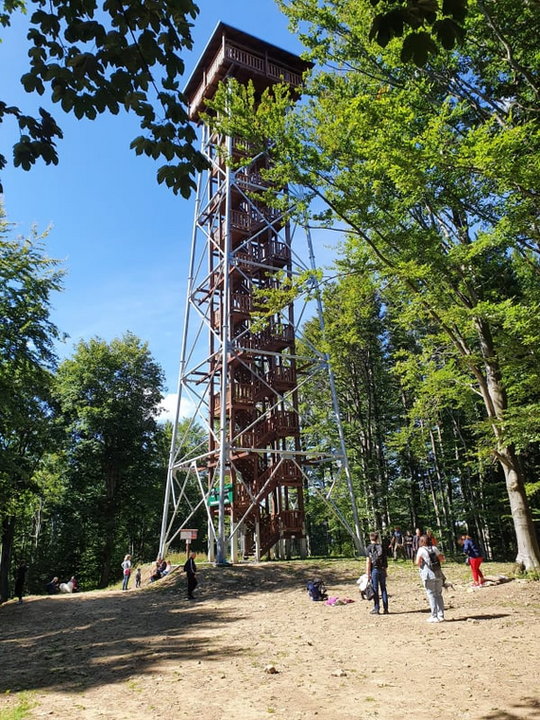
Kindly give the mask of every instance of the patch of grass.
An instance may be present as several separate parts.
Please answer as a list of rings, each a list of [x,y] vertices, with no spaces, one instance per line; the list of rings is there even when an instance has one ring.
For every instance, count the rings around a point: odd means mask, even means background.
[[[27,694],[24,693],[19,696],[19,703],[14,707],[2,710],[0,710],[0,720],[23,720],[28,717],[29,712],[34,708],[36,704]]]
[[[532,581],[540,581],[540,570],[531,570],[517,576],[521,578]]]

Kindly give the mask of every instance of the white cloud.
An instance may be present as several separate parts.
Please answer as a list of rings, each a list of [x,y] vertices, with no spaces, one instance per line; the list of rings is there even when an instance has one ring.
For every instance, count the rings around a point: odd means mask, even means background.
[[[177,393],[169,393],[163,397],[160,407],[162,411],[158,417],[158,422],[163,422],[167,421],[174,422],[176,413],[177,399]],[[194,402],[184,396],[183,395],[181,402],[179,418],[191,418],[195,413],[196,407]]]

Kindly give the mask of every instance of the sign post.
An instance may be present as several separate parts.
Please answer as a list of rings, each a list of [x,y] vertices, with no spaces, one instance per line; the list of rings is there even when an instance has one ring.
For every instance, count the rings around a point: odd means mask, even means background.
[[[181,529],[180,532],[180,540],[184,539],[186,542],[186,558],[189,557],[190,548],[190,544],[192,540],[197,540],[198,529]]]

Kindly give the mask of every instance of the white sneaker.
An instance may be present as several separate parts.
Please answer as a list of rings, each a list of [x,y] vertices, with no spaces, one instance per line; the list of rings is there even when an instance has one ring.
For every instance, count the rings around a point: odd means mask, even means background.
[[[440,615],[438,618],[439,623],[440,622],[444,622],[445,619],[443,615],[442,618]]]
[[[438,618],[432,616],[427,619],[428,624],[429,623],[436,623],[440,622]]]

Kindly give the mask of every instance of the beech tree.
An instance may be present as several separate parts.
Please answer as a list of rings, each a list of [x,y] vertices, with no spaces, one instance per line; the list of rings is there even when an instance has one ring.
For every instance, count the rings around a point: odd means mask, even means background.
[[[366,264],[393,303],[402,323],[412,331],[419,322],[427,331],[422,342],[438,354],[446,374],[446,381],[458,393],[471,393],[481,399],[483,414],[475,428],[485,452],[498,462],[504,473],[517,542],[517,562],[529,569],[540,567],[540,553],[526,492],[523,452],[540,438],[538,385],[539,359],[539,229],[537,205],[540,131],[537,120],[539,94],[537,41],[540,19],[533,2],[518,6],[510,0],[469,3],[464,44],[453,52],[431,58],[421,70],[402,63],[400,42],[392,39],[383,50],[367,36],[375,14],[370,2],[340,2],[290,1],[283,6],[309,47],[309,57],[320,65],[306,86],[305,102],[294,111],[287,88],[278,87],[260,97],[249,87],[236,87],[217,95],[212,107],[217,110],[216,127],[232,135],[243,135],[256,150],[267,149],[274,161],[267,178],[279,184],[298,183],[325,202],[327,210],[314,219],[324,224],[339,221],[347,226],[350,245],[364,251]]]
[[[2,213],[0,219],[0,521],[1,525],[0,596],[3,601],[9,598],[9,573],[13,544],[18,523],[32,511],[35,498],[41,493],[44,480],[36,475],[41,458],[50,446],[52,430],[52,399],[51,395],[52,375],[56,362],[54,342],[60,338],[60,333],[50,318],[50,296],[60,290],[62,273],[57,262],[44,254],[41,243],[43,236],[36,235],[26,240],[9,238],[10,228]]]
[[[60,407],[60,422],[66,433],[64,449],[66,455],[68,482],[71,494],[80,500],[76,529],[86,546],[82,560],[92,565],[91,570],[85,568],[88,577],[103,588],[113,579],[122,557],[129,549],[125,543],[137,535],[138,512],[143,511],[145,484],[154,484],[154,473],[164,473],[157,422],[158,408],[162,398],[163,372],[152,357],[146,344],[128,332],[124,337],[108,343],[97,338],[79,343],[72,358],[65,360],[58,369],[55,391]]]
[[[179,88],[179,79],[184,71],[183,50],[192,48],[191,22],[199,11],[193,0],[162,0],[158,2],[107,0],[101,3],[90,0],[71,2],[64,0],[8,0],[0,13],[0,24],[8,28],[13,14],[29,11],[28,42],[29,69],[20,79],[26,91],[43,95],[48,92],[53,103],[59,103],[63,111],[81,118],[94,119],[105,111],[117,115],[121,111],[132,112],[138,117],[143,134],[133,140],[130,146],[138,153],[168,162],[157,171],[158,181],[187,197],[194,186],[194,172],[204,167],[205,161],[194,145],[195,131],[188,121],[184,100]],[[13,164],[27,170],[40,158],[47,164],[58,164],[57,141],[62,138],[61,128],[47,109],[40,107],[37,113],[28,115],[5,99],[0,104],[0,123],[9,116],[16,120],[21,134],[13,149]],[[5,155],[0,155],[0,170],[7,162]]]

